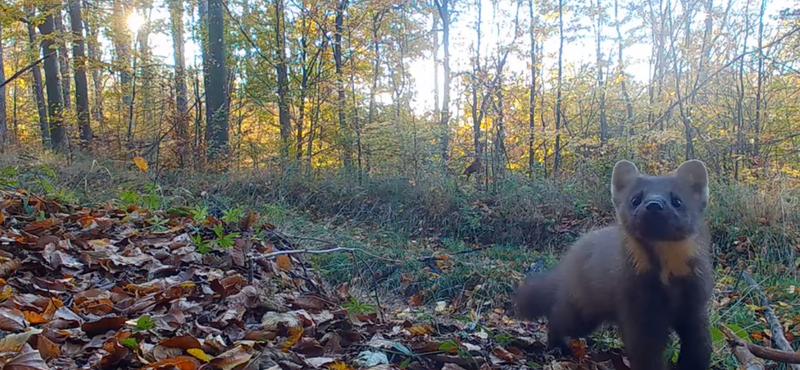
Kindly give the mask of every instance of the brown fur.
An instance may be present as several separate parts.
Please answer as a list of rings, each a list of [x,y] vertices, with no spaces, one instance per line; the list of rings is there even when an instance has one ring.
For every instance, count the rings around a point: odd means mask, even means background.
[[[664,354],[670,329],[675,330],[682,343],[677,367],[682,370],[706,370],[709,364],[711,347],[707,309],[713,281],[709,252],[710,239],[704,218],[708,200],[707,170],[702,162],[694,160],[683,163],[675,172],[659,176],[642,175],[630,161],[620,161],[614,167],[611,192],[618,220],[618,224],[588,232],[572,245],[558,266],[544,274],[527,277],[518,291],[516,303],[520,316],[529,319],[544,316],[548,318],[549,345],[566,351],[565,336],[578,337],[588,335],[603,323],[615,323],[619,329],[632,370],[665,370]]]

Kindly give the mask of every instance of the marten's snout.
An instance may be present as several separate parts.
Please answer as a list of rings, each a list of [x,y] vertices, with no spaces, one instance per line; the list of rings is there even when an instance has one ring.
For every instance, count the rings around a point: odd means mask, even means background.
[[[663,211],[666,207],[666,201],[663,197],[656,195],[651,195],[645,199],[645,209],[649,212],[659,212]]]

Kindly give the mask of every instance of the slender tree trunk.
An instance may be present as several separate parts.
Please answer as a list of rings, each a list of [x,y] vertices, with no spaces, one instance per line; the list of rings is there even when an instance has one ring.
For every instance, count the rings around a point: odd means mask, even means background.
[[[82,146],[87,147],[92,139],[93,135],[90,123],[89,100],[88,95],[88,84],[86,74],[86,59],[84,49],[83,20],[81,14],[81,2],[74,0],[70,2],[70,15],[71,27],[73,35],[73,59],[75,74],[75,81],[76,109],[79,131],[79,136]]]
[[[736,104],[737,111],[736,124],[736,140],[734,148],[734,179],[738,181],[739,177],[740,169],[739,169],[744,143],[743,131],[745,118],[744,113],[745,81],[745,58],[741,58],[739,62],[739,66],[737,86],[738,94]],[[742,48],[743,53],[747,53],[747,45],[750,33],[750,17],[749,8],[750,2],[748,1],[745,6],[745,33]]]
[[[33,79],[33,94],[35,98],[43,148],[44,146],[46,148],[50,147],[50,137],[47,113],[47,105],[44,96],[44,88],[42,78],[41,71],[38,65],[31,67],[31,72]],[[27,23],[30,48],[37,50],[37,55],[40,47],[36,45],[35,26],[31,23]],[[32,19],[36,13],[32,9],[28,13],[28,18]]]
[[[103,91],[100,69],[93,66],[91,68],[91,75],[93,84],[94,96],[94,103],[91,108],[92,119],[98,123],[100,127],[101,136],[104,130],[103,99],[102,95]],[[87,49],[89,60],[92,64],[96,63],[102,59],[102,51],[100,50],[98,36],[98,26],[94,25],[90,26],[90,22],[86,21],[85,24],[87,36]],[[84,9],[86,3],[84,1]]]
[[[317,134],[317,128],[320,116],[322,101],[322,92],[321,88],[322,84],[317,80],[315,92],[315,96],[314,113],[310,123],[309,134],[306,153],[307,163],[307,174],[311,176],[312,170],[313,148],[314,140]],[[324,68],[324,58],[320,58],[317,68],[317,79],[319,79],[323,72]]]
[[[596,36],[597,76],[598,74],[597,88],[600,94],[599,98],[600,142],[601,146],[605,145],[608,138],[608,132],[606,112],[606,96],[604,74],[603,68],[604,66],[603,54],[601,48],[602,35],[604,22],[604,17],[605,13],[600,0],[597,0],[596,9],[597,13]]]
[[[175,81],[176,103],[177,115],[175,125],[175,131],[179,141],[178,146],[179,165],[184,166],[188,158],[189,130],[189,118],[186,66],[185,68],[184,27],[183,22],[184,4],[184,0],[169,0],[168,3],[172,28],[173,52],[175,63]]]
[[[42,37],[41,46],[43,55],[50,55],[45,58],[44,63],[45,76],[47,89],[47,98],[49,110],[49,119],[50,139],[51,147],[57,152],[64,152],[66,148],[66,135],[65,128],[63,124],[63,114],[62,110],[63,102],[63,98],[58,70],[59,66],[57,54],[51,54],[54,48],[55,43],[50,36],[55,32],[55,23],[53,14],[48,14],[43,23],[38,26]]]
[[[278,83],[277,86],[279,113],[280,133],[282,145],[280,152],[282,157],[286,158],[289,154],[291,136],[292,130],[288,104],[288,75],[285,54],[285,44],[284,9],[283,0],[275,0],[274,4],[276,14],[275,18],[276,56],[276,61],[275,65]]]
[[[222,0],[209,0],[207,17],[208,27],[208,88],[206,92],[206,103],[210,114],[207,118],[206,139],[208,146],[208,159],[216,159],[218,155],[226,154],[228,142],[228,112],[226,103],[228,94],[228,77],[224,38],[224,13]]]
[[[615,23],[618,42],[618,65],[620,82],[620,86],[626,108],[627,118],[626,126],[627,126],[629,130],[633,127],[634,117],[633,106],[627,90],[627,83],[626,81],[627,77],[625,73],[623,58],[623,42],[620,27],[620,22],[618,14],[618,0],[615,0],[614,5],[615,19]]]
[[[131,61],[131,45],[133,40],[133,36],[125,23],[129,12],[128,0],[113,0],[113,18],[111,22],[111,27],[113,30],[113,36],[112,38],[116,55],[116,62],[119,73],[119,80],[122,104],[125,108],[125,112],[122,116],[124,125],[128,125],[133,118],[130,113],[130,108],[133,102],[132,96]]]
[[[442,109],[439,124],[441,132],[441,156],[443,168],[446,170],[449,159],[449,148],[450,94],[451,75],[450,62],[450,11],[449,6],[451,0],[434,0],[438,10],[442,24],[443,31],[444,65],[444,76]]]
[[[764,60],[763,55],[759,53],[757,56],[757,78],[756,101],[754,131],[753,156],[757,158],[760,154],[761,119],[763,106],[762,98],[763,100],[764,67]],[[763,35],[765,10],[767,2],[766,0],[762,0],[761,2],[759,14],[759,23],[757,41],[758,49],[762,51],[763,45]]]
[[[64,104],[63,109],[66,111],[71,111],[71,88],[70,83],[69,56],[65,41],[58,41],[58,56],[62,85],[63,102]],[[59,8],[55,13],[54,16],[56,31],[63,35],[67,35],[66,30],[64,25],[63,16]]]
[[[529,93],[529,115],[528,119],[529,123],[528,155],[529,153],[528,166],[528,177],[533,178],[533,169],[535,161],[534,141],[535,123],[536,89],[537,76],[536,39],[536,29],[538,17],[534,16],[533,0],[529,0],[530,31],[529,29],[531,47],[530,51],[531,63],[531,83]]]
[[[561,155],[560,141],[561,137],[560,132],[562,120],[562,108],[561,110],[562,99],[563,53],[564,34],[563,31],[563,0],[559,0],[558,4],[559,34],[558,70],[557,81],[556,121],[555,127],[556,132],[553,174],[554,178],[558,176],[560,167]]]
[[[338,96],[337,103],[337,109],[339,125],[339,134],[342,139],[343,151],[343,164],[347,173],[351,174],[353,169],[352,158],[352,152],[349,129],[345,117],[345,108],[346,98],[343,73],[342,68],[342,43],[343,23],[344,13],[348,7],[349,0],[338,0],[336,8],[334,43],[334,60],[335,64],[336,86]]]
[[[439,84],[439,62],[438,58],[439,44],[439,32],[438,28],[439,24],[439,15],[434,13],[433,18],[432,36],[433,40],[433,50],[432,55],[434,70],[434,117],[440,117],[440,102],[439,97],[440,93]]]
[[[479,90],[483,91],[482,71],[480,59],[480,53],[482,37],[481,27],[482,23],[482,4],[481,0],[476,1],[477,14],[475,48],[475,55],[473,65],[471,89],[472,91],[472,105],[471,109],[473,124],[473,134],[474,156],[473,163],[469,166],[476,165],[475,175],[476,187],[480,188],[481,180],[480,161],[483,156],[483,149],[481,141],[481,124],[485,113],[483,108],[485,105],[482,101],[479,108],[478,100]]]
[[[6,104],[6,91],[5,86],[0,87],[0,148],[4,149],[7,141],[8,131],[7,125]],[[4,64],[4,59],[2,43],[0,43],[0,81],[5,81]],[[2,40],[2,24],[0,24],[0,40]]]

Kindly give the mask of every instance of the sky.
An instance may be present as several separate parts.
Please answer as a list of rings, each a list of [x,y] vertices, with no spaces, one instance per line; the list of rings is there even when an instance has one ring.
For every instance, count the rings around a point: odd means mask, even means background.
[[[494,9],[491,0],[482,2],[482,56],[494,52],[498,39],[504,47],[513,41],[513,19],[517,4],[509,1],[502,2],[498,9]],[[451,26],[451,67],[453,74],[470,71],[469,60],[477,38],[472,26],[477,19],[477,9],[473,8],[460,13],[457,22]],[[435,83],[443,86],[443,74],[441,65],[439,71],[439,80],[435,81],[432,57],[428,56],[424,58],[410,62],[408,68],[415,82],[416,95],[411,107],[419,114],[433,110]],[[594,29],[581,31],[580,36],[569,42],[565,42],[563,58],[565,73],[570,74],[569,68],[588,63],[594,64],[596,59]],[[645,42],[626,46],[623,52],[626,63],[626,71],[635,81],[648,81],[651,46]],[[174,63],[171,35],[164,33],[152,33],[149,38],[154,55],[170,65]],[[525,32],[514,43],[524,51],[530,50],[530,40],[527,32],[529,22],[527,1],[523,1],[519,11],[520,26]],[[530,76],[528,69],[529,57],[511,52],[508,57],[505,71],[522,73],[526,76]],[[558,37],[557,29],[543,45],[545,66],[555,66],[557,62]],[[185,41],[186,63],[200,65],[200,50],[186,27]],[[767,0],[767,17],[777,14],[780,9],[800,6],[800,0]],[[604,53],[616,52],[616,31],[611,25],[605,24],[603,33],[607,39],[600,45]],[[151,17],[169,24],[169,13],[162,0],[156,0],[163,5],[152,10]],[[620,27],[623,37],[631,28],[643,26],[639,17],[633,17],[632,21]],[[128,19],[129,28],[136,30],[143,22],[142,16],[135,14]],[[575,22],[574,15],[564,11],[564,28],[568,28]],[[740,6],[750,1],[753,12],[758,5],[758,0],[732,0]],[[196,21],[189,12],[183,17],[186,24]],[[450,97],[455,95],[457,82],[454,78]],[[110,40],[102,40],[106,50],[110,50]],[[613,8],[609,6],[609,17],[613,23]],[[620,3],[620,19],[626,15]],[[583,0],[580,4],[587,5],[594,0]],[[698,14],[695,19],[702,20],[706,15]],[[505,26],[498,31],[497,26],[498,21]],[[440,46],[439,56],[440,62],[444,53]],[[581,18],[584,23],[589,18]],[[384,100],[391,98],[384,95]]]

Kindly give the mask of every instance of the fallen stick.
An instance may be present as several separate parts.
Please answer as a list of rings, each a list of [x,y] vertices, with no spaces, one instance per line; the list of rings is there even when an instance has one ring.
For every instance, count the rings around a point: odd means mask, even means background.
[[[774,346],[787,353],[795,353],[791,345],[784,336],[783,329],[777,317],[771,307],[769,301],[757,283],[746,271],[742,271],[742,276],[749,286],[751,288],[758,294],[760,301],[760,305],[764,307],[764,316],[770,326],[772,337],[772,341]],[[800,363],[790,363],[789,366],[792,370],[800,370]]]
[[[719,326],[720,331],[727,337],[729,346],[732,353],[740,365],[743,370],[763,370],[765,369],[763,361],[759,359],[751,352],[747,342],[735,335],[726,325],[723,324]]]

